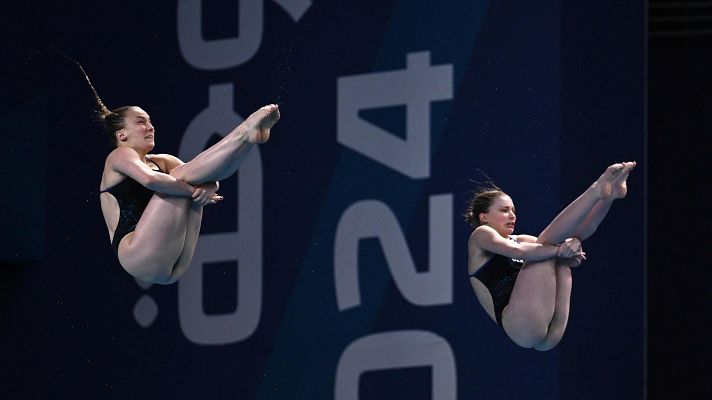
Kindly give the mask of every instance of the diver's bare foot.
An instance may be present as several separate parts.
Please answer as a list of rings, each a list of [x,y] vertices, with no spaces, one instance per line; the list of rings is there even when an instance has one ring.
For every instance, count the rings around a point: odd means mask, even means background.
[[[262,107],[250,115],[244,122],[246,129],[244,140],[249,143],[258,144],[264,143],[269,140],[271,127],[279,120],[280,116],[279,107],[273,103]]]
[[[626,180],[630,171],[635,167],[636,163],[634,162],[625,162],[611,165],[606,170],[592,186],[597,192],[600,197],[604,199],[611,198],[622,198],[626,196],[627,192]]]
[[[627,193],[627,178],[631,170],[636,166],[636,162],[626,162],[622,163],[623,167],[617,175],[612,183],[611,188],[611,196],[614,198],[624,198]]]

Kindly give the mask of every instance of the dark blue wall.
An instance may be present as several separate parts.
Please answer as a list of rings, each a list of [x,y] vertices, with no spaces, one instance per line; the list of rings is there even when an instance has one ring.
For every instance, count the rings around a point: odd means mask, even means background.
[[[627,399],[644,397],[644,69],[643,2],[580,4],[548,2],[285,1],[203,1],[201,35],[189,34],[175,3],[129,1],[123,4],[10,2],[3,13],[2,161],[4,224],[12,228],[3,237],[0,276],[0,388],[14,398],[191,398],[290,399],[367,398],[438,398]],[[113,255],[99,207],[98,187],[103,161],[110,149],[92,118],[92,96],[70,56],[82,63],[108,107],[137,103],[149,112],[157,127],[157,152],[192,155],[263,104],[279,102],[282,116],[270,142],[253,152],[249,166],[222,184],[223,204],[206,209],[199,252],[191,271],[175,286],[141,286],[121,269]],[[589,260],[575,272],[571,316],[566,336],[555,350],[543,353],[516,348],[480,308],[466,278],[466,240],[470,230],[460,216],[481,169],[513,196],[518,208],[518,229],[535,235],[612,162],[637,159],[639,167],[630,178],[630,197],[616,203],[597,233],[585,245]],[[208,43],[238,37],[245,40],[222,53],[199,45],[200,36]]]

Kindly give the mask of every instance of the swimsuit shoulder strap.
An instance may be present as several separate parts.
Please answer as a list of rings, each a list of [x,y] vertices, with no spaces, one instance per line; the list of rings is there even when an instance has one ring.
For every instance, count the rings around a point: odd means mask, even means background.
[[[163,172],[161,173],[166,173],[166,172],[162,170],[160,166],[153,160],[152,156],[149,157],[148,154],[146,157],[148,161],[149,161],[155,165],[158,169],[158,171]]]

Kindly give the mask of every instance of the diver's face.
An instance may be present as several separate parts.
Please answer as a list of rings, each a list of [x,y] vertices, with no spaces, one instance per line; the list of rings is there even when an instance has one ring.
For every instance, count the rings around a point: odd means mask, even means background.
[[[491,227],[504,237],[508,237],[509,235],[513,234],[516,220],[515,208],[511,199],[508,195],[501,195],[494,200],[486,213],[480,213],[479,217],[481,223],[485,224]]]
[[[118,142],[129,146],[137,150],[148,152],[155,146],[155,129],[151,122],[149,115],[145,111],[138,107],[132,107],[125,112],[124,119],[124,126],[121,130],[117,132],[117,136]]]

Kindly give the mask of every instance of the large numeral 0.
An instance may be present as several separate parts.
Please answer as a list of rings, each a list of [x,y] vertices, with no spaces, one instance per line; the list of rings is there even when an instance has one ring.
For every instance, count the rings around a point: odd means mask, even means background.
[[[197,344],[206,345],[233,343],[246,339],[254,333],[260,320],[262,295],[262,169],[259,148],[254,147],[240,168],[238,175],[238,187],[236,195],[238,200],[238,231],[201,235],[190,269],[179,281],[179,316],[181,328],[188,339]],[[210,86],[210,99],[208,107],[196,116],[187,129],[182,141],[179,154],[181,159],[190,159],[204,149],[212,134],[228,132],[244,120],[233,111],[233,86],[228,84]],[[203,267],[207,262],[237,261],[238,271],[237,308],[233,314],[206,315],[203,305]]]

